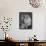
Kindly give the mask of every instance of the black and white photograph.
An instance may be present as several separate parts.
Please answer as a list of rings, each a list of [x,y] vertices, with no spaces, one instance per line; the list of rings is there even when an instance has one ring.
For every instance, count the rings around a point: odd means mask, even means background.
[[[19,12],[19,29],[32,29],[32,12]]]

